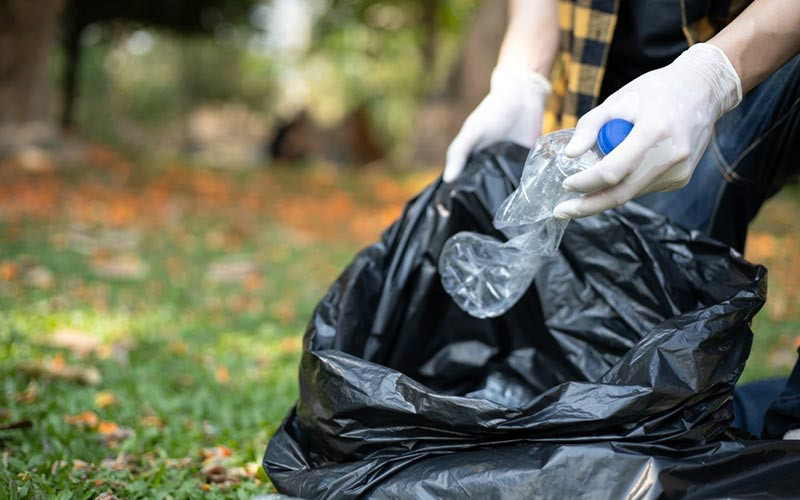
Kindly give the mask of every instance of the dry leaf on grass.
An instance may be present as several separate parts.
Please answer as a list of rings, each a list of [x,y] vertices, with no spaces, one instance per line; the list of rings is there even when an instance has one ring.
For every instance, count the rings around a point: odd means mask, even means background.
[[[121,442],[133,436],[134,434],[133,430],[129,428],[120,426],[114,422],[106,421],[101,421],[97,427],[97,431],[102,437],[105,444],[111,448],[117,448]]]
[[[148,266],[135,254],[127,253],[122,255],[102,256],[92,259],[91,263],[93,272],[100,277],[119,279],[142,280],[148,275]]]
[[[102,409],[107,408],[116,404],[117,400],[116,396],[110,391],[104,390],[106,391],[100,391],[96,393],[94,398],[95,402],[95,405]]]
[[[223,365],[219,365],[215,370],[215,378],[218,383],[223,384],[227,384],[230,380],[230,375],[227,367]]]
[[[203,464],[219,463],[233,455],[233,451],[229,448],[223,445],[217,445],[213,447],[201,450],[201,455],[203,459]]]
[[[77,471],[84,470],[91,468],[91,464],[82,460],[77,459],[73,459],[72,462],[72,467],[73,471]]]
[[[255,279],[253,276],[258,277],[259,269],[256,263],[248,258],[239,256],[234,256],[224,258],[211,263],[208,269],[206,276],[209,281],[219,284],[230,284],[241,283]]]
[[[70,424],[91,429],[96,428],[100,421],[100,420],[96,413],[88,410],[76,415],[66,415],[62,418],[65,422]]]
[[[52,333],[47,339],[47,344],[54,347],[67,349],[78,356],[85,357],[98,348],[102,341],[96,336],[88,332],[69,328],[59,328]]]
[[[54,284],[55,280],[52,272],[48,269],[42,266],[36,266],[26,271],[22,282],[28,287],[42,289],[50,289]]]
[[[38,384],[34,381],[31,381],[23,392],[12,392],[10,395],[10,399],[18,403],[27,404],[31,403],[37,399],[39,392]]]
[[[110,491],[105,491],[107,492],[102,493],[95,498],[95,500],[121,500]]]
[[[97,385],[102,381],[102,377],[99,371],[94,367],[89,366],[85,367],[70,366],[65,364],[56,357],[51,363],[37,362],[26,362],[20,363],[17,367],[21,372],[31,377],[48,379],[63,380],[88,385]]]
[[[230,473],[229,469],[225,466],[221,464],[213,464],[204,467],[202,471],[206,484],[207,483],[226,484],[239,482],[239,478]]]
[[[137,460],[133,455],[127,454],[124,452],[120,452],[115,458],[106,458],[101,461],[101,467],[115,471],[137,471]]]
[[[140,425],[144,427],[153,427],[161,429],[165,426],[164,422],[159,416],[155,415],[146,415],[140,418]]]

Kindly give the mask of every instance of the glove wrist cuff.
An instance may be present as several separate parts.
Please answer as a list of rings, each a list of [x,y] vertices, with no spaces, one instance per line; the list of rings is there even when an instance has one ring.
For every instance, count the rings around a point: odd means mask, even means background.
[[[545,76],[530,69],[507,65],[495,67],[491,74],[490,91],[501,91],[506,89],[513,88],[524,93],[526,95],[535,95],[545,97],[552,91],[552,86]]]
[[[743,94],[740,77],[725,53],[722,49],[714,45],[706,43],[697,43],[686,50],[679,59],[684,58],[692,61],[692,65],[705,79],[719,103],[720,108],[717,113],[717,118],[734,108],[741,102]]]

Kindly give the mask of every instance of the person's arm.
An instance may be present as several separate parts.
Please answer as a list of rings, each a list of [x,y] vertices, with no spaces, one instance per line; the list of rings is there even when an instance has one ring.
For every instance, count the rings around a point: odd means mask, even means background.
[[[598,130],[610,119],[621,118],[635,123],[631,133],[620,145],[594,166],[564,180],[565,189],[588,194],[562,203],[554,209],[554,217],[563,219],[588,216],[620,205],[638,196],[654,191],[676,190],[686,185],[709,142],[714,122],[741,101],[743,91],[750,90],[800,51],[800,3],[796,0],[757,0],[709,42],[693,45],[668,66],[645,74],[626,85],[580,119],[572,140],[565,150],[567,156],[581,155],[595,144]]]
[[[461,171],[470,153],[496,142],[507,140],[529,147],[541,133],[545,99],[550,90],[548,78],[558,52],[560,35],[557,14],[557,0],[509,0],[509,21],[495,68],[492,73],[489,93],[465,121],[460,131],[449,147],[443,177],[446,182],[454,180]]]
[[[559,32],[556,0],[509,0],[509,21],[498,57],[497,66],[511,66],[517,68],[525,68],[541,75],[549,76],[558,51],[560,37]]]
[[[723,50],[740,77],[743,91],[746,93],[786,63],[789,59],[800,52],[800,3],[796,0],[758,0],[753,3],[709,42]]]

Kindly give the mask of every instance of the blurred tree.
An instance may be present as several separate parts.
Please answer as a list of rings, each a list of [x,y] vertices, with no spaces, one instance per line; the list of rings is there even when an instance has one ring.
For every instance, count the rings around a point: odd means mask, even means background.
[[[16,142],[40,142],[47,139],[47,128],[40,126],[47,122],[47,111],[48,95],[47,74],[50,46],[63,0],[1,0],[0,5],[0,155],[4,154],[6,149],[14,149]],[[20,138],[33,135],[37,137]]]
[[[233,24],[241,23],[259,0],[131,0],[110,2],[106,0],[68,0],[62,18],[62,44],[65,56],[63,80],[63,97],[61,119],[61,127],[68,128],[73,124],[74,106],[77,93],[77,75],[81,52],[81,36],[87,26],[97,23],[121,22],[170,30],[183,34],[209,34],[231,28]]]
[[[414,119],[419,103],[429,95],[440,93],[446,84],[461,43],[463,31],[468,27],[480,0],[331,0],[317,22],[312,53],[337,66],[341,79],[341,101],[346,113],[368,102],[368,114],[379,135],[392,146],[406,146],[410,135],[415,135]],[[504,0],[493,0],[488,3],[502,7]]]
[[[441,164],[444,160],[447,147],[458,131],[466,118],[488,92],[490,75],[496,61],[507,23],[507,2],[503,0],[486,0],[475,16],[463,42],[460,46],[458,57],[447,78],[446,85],[439,91],[431,94],[423,102],[415,120],[415,135],[412,139],[412,155],[415,161],[432,164]]]

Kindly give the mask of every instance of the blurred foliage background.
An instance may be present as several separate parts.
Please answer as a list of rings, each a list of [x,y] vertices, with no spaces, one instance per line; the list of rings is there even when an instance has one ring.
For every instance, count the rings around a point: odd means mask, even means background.
[[[414,123],[427,100],[455,92],[461,61],[470,57],[459,50],[479,7],[477,0],[200,0],[103,2],[99,0],[42,0],[27,2],[13,1],[6,8],[8,20],[25,35],[6,34],[2,42],[10,50],[15,43],[19,49],[6,71],[24,72],[43,58],[48,61],[44,72],[28,79],[0,80],[0,87],[17,88],[17,98],[37,78],[47,90],[38,93],[35,99],[48,102],[35,104],[36,111],[15,117],[0,110],[0,126],[33,123],[57,124],[64,130],[121,147],[171,153],[189,153],[216,163],[264,164],[275,158],[315,157],[342,163],[361,164],[380,159],[406,160],[416,142]],[[503,26],[497,23],[481,79],[469,78],[468,84],[482,90],[488,86],[488,74]],[[31,50],[26,22],[40,30],[39,37],[58,42],[46,50]],[[441,131],[436,155],[427,155],[426,162],[439,161],[453,126]],[[13,92],[0,92],[0,102],[18,102]],[[33,12],[47,12],[54,21],[45,28],[41,18]],[[13,147],[6,138],[6,151],[30,140],[24,133]],[[500,20],[505,8],[483,9]],[[475,91],[468,108],[474,106],[482,91]]]

